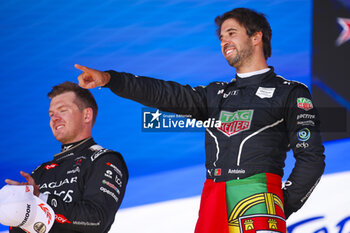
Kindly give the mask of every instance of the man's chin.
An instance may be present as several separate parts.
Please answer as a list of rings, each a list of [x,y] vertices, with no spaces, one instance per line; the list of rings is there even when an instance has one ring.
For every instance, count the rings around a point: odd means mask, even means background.
[[[238,67],[238,62],[236,61],[227,60],[228,64],[233,67],[236,68]]]
[[[229,56],[230,57],[225,57],[225,58],[230,66],[235,67],[236,67],[236,66],[238,62],[238,60],[236,56],[235,57]]]
[[[54,134],[54,137],[55,137],[57,141],[62,142],[60,143],[65,144],[65,140],[66,141],[63,135],[59,134],[55,134],[57,135]]]

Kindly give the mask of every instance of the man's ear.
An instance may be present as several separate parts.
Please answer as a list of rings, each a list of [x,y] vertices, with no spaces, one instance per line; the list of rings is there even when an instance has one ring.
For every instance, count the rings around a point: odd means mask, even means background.
[[[92,108],[88,107],[89,108],[85,108],[83,111],[84,118],[84,122],[92,122],[93,120],[93,112]]]
[[[260,43],[262,43],[262,41],[263,33],[260,31],[256,32],[251,36],[251,37],[253,44],[256,45]]]

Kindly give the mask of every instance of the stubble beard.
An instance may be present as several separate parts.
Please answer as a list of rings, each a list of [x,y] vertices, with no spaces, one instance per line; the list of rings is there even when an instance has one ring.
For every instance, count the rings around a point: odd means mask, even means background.
[[[249,44],[244,48],[240,50],[241,51],[236,50],[237,52],[236,56],[235,56],[231,58],[226,58],[230,66],[237,68],[245,64],[245,60],[246,61],[252,56],[253,52],[253,46]]]

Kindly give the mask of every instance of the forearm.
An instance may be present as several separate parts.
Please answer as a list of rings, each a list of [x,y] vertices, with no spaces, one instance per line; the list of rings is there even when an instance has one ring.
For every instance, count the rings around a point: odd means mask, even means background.
[[[324,161],[324,157],[322,154],[318,156],[305,154],[300,156],[305,158],[300,160],[297,160],[294,168],[285,185],[284,191],[285,211],[286,219],[294,212],[295,212],[302,207],[318,183],[324,171],[325,165]]]
[[[204,118],[207,114],[205,92],[205,88],[193,88],[188,85],[182,85],[178,83],[140,76],[136,76],[132,74],[112,71],[107,72],[112,76],[109,82],[105,87],[111,88],[111,91],[121,97],[133,100],[147,106],[157,108],[161,110],[181,114],[189,114],[196,118]]]
[[[71,203],[67,203],[62,200],[58,197],[54,195],[49,195],[48,202],[51,205],[55,212],[55,216],[56,224],[60,224],[59,228],[81,232],[91,233],[96,232],[104,232],[106,226],[110,225],[111,220],[103,210],[101,207],[101,205],[92,201],[82,201]],[[117,210],[117,208],[113,205],[113,209]],[[114,216],[115,212],[112,213],[108,213]]]

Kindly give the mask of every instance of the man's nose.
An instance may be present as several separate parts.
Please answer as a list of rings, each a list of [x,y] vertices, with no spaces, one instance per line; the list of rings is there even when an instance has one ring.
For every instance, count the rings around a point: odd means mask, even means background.
[[[221,45],[223,48],[226,44],[227,46],[228,41],[226,37],[222,37],[221,40]]]
[[[56,121],[60,119],[60,118],[59,114],[55,113],[54,112],[51,116],[51,120],[54,121]]]

